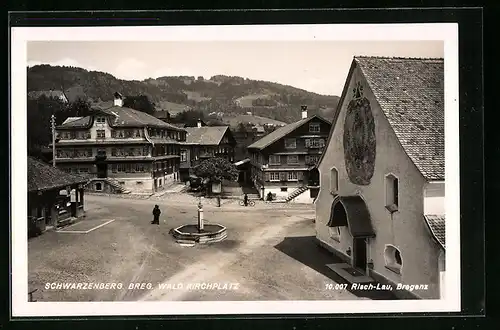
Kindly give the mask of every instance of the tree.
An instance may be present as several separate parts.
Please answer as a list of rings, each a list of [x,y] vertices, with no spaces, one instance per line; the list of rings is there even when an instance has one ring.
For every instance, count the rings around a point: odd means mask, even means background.
[[[155,106],[146,95],[140,95],[136,96],[130,96],[126,97],[123,103],[123,106],[126,107],[150,114],[150,115],[154,115],[155,111]]]
[[[193,168],[195,175],[209,182],[220,182],[223,180],[236,180],[238,176],[238,170],[234,164],[223,158],[217,157],[213,157],[203,161],[198,165]]]
[[[246,133],[248,132],[247,129],[246,125],[244,123],[240,122],[241,123],[238,123],[236,131],[242,133]]]
[[[91,103],[82,99],[79,98],[73,102],[69,103],[66,110],[67,117],[85,117],[91,115]]]
[[[51,142],[51,116],[56,115],[56,125],[60,124],[67,118],[62,118],[65,108],[65,106],[60,99],[52,97],[49,98],[43,95],[36,100],[28,100],[27,107],[27,133],[28,153],[31,155],[35,155],[39,153],[43,147],[47,147]]]

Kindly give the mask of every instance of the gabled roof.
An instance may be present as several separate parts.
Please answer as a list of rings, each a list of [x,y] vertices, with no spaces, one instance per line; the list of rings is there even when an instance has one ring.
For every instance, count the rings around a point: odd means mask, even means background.
[[[111,117],[111,125],[114,127],[152,127],[167,128],[179,131],[183,131],[183,129],[163,121],[144,112],[138,111],[130,108],[117,106],[113,106],[108,108],[104,109],[98,107],[93,109],[98,113],[100,112]],[[67,128],[88,127],[92,122],[92,116],[88,116],[72,121],[66,122],[57,127],[63,129]]]
[[[445,216],[443,215],[425,215],[424,218],[433,236],[440,245],[445,249]]]
[[[185,144],[212,145],[218,145],[229,128],[229,126],[203,126],[201,127],[188,127],[184,128],[187,132]]]
[[[423,176],[428,180],[444,180],[444,59],[408,58],[369,57],[354,57],[344,89],[336,110],[333,127],[339,115],[340,110],[348,92],[348,85],[355,67],[359,68],[375,97],[404,150]],[[330,131],[329,142],[332,134]]]
[[[152,126],[168,128],[178,130],[182,130],[175,126],[165,122],[155,117],[144,112],[125,107],[115,106],[109,107],[111,108],[102,109],[102,111],[113,116],[114,120],[112,123],[113,126],[120,126],[137,127]]]
[[[78,118],[76,117],[70,117],[63,122],[63,123],[56,128],[61,128],[65,129],[66,128],[85,128],[90,126],[91,122],[91,116],[86,116],[88,117],[79,117],[78,119],[70,120],[68,121],[69,118]]]
[[[327,120],[319,115],[315,115],[310,117],[302,119],[298,121],[279,128],[278,128],[260,139],[256,141],[247,147],[249,149],[257,149],[261,150],[263,149],[294,131],[303,125],[307,124],[310,121],[315,118],[319,119],[329,124],[332,124]]]
[[[62,124],[64,125],[65,124],[76,121],[77,120],[79,120],[85,117],[68,117]]]
[[[67,173],[40,161],[32,157],[28,157],[27,170],[28,192],[39,191],[68,186],[69,185],[88,182],[87,178],[77,175]]]

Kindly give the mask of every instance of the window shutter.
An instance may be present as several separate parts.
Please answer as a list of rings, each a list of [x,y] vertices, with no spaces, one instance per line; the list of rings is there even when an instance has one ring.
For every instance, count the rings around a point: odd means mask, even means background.
[[[311,140],[309,139],[305,139],[305,147],[308,148],[311,146]]]
[[[116,164],[112,164],[112,172],[115,173],[117,172],[117,168]]]
[[[287,173],[285,172],[280,172],[280,181],[287,181]]]
[[[266,182],[270,181],[270,173],[269,172],[265,172],[265,180]]]
[[[304,172],[300,171],[298,172],[297,173],[297,178],[299,181],[303,180],[303,173]]]

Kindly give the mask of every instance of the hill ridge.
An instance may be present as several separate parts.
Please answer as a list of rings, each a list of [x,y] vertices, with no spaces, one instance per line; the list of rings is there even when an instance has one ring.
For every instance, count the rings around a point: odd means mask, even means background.
[[[27,68],[27,74],[28,92],[36,91],[69,89],[78,90],[94,103],[112,100],[114,92],[118,91],[124,95],[146,95],[154,102],[159,110],[169,110],[188,108],[199,110],[207,113],[214,112],[222,112],[228,116],[240,115],[245,114],[249,111],[256,115],[286,122],[291,122],[300,119],[300,105],[307,105],[312,112],[320,112],[327,117],[331,117],[328,113],[332,112],[339,100],[339,96],[323,95],[295,87],[265,80],[255,80],[238,76],[214,75],[207,79],[202,76],[166,76],[141,80],[126,80],[117,78],[110,73],[69,66],[53,66],[49,64],[41,64]]]

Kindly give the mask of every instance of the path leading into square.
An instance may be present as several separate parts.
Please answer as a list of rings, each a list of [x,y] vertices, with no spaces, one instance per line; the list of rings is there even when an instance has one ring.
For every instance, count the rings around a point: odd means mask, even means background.
[[[28,241],[28,289],[38,289],[36,300],[41,301],[151,301],[166,300],[175,301],[299,300],[393,299],[387,296],[373,295],[361,296],[348,290],[331,290],[332,285],[345,282],[325,265],[340,262],[331,254],[317,245],[314,239],[314,209],[312,205],[299,205],[275,207],[264,205],[246,208],[233,205],[219,208],[208,204],[204,212],[207,223],[218,223],[226,226],[228,236],[224,241],[208,245],[184,246],[177,244],[169,233],[170,229],[197,221],[197,206],[193,203],[184,203],[177,199],[147,200],[124,199],[89,195],[86,199],[86,219],[82,221],[105,224],[85,234],[73,234],[57,232],[47,232]],[[51,283],[122,283],[122,289],[50,289]],[[152,210],[155,203],[159,205],[162,212],[159,225],[151,225]],[[212,284],[212,289],[192,289],[197,284]],[[233,285],[231,289],[219,289],[225,286]]]

